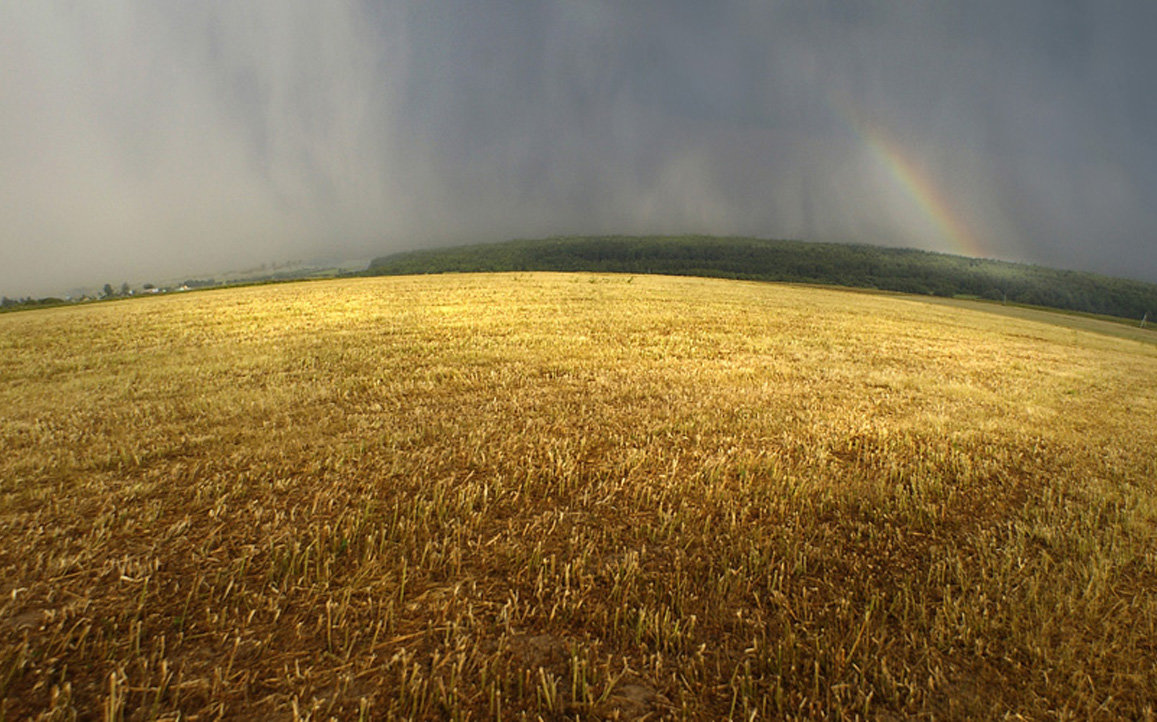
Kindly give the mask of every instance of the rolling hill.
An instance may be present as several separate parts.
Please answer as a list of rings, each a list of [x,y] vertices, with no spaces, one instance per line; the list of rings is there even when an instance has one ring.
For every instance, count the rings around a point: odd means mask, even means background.
[[[653,237],[610,236],[606,237],[562,237],[405,252],[373,259],[366,273],[372,275],[488,271],[575,271],[681,275],[848,286],[936,296],[973,298],[1114,316],[1140,322],[1150,314],[1157,315],[1157,284],[1107,277],[1088,273],[911,250],[872,246],[707,236]]]

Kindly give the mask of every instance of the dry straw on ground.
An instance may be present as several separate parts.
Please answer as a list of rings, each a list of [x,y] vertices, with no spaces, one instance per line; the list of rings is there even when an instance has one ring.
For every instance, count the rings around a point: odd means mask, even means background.
[[[1157,683],[1157,344],[893,297],[700,279],[526,274],[350,280],[249,288],[6,315],[0,318],[0,711],[5,719],[239,719],[888,718],[1110,718],[1152,716]]]

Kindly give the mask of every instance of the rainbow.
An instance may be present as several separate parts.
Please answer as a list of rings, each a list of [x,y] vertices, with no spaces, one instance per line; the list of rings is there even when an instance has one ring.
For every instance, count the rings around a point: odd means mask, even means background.
[[[848,108],[847,104],[833,103],[837,111],[878,162],[885,168],[892,179],[916,204],[929,221],[937,228],[954,253],[974,257],[987,257],[985,246],[969,226],[956,212],[933,180],[919,165],[909,158],[900,144],[892,139],[886,131],[858,117],[857,113],[849,109],[841,112],[840,107]]]

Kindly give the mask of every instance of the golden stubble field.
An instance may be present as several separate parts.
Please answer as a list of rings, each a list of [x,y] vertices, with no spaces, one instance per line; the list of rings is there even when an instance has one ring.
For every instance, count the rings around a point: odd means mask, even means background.
[[[704,279],[517,273],[346,280],[228,290],[0,315],[0,716],[6,719],[497,719],[1064,718],[1152,718],[1157,679],[1157,344],[891,296]]]

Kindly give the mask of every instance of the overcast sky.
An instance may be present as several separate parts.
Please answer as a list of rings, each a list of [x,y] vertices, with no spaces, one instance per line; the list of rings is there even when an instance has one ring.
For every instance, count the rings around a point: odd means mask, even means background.
[[[0,293],[10,296],[57,294],[77,286],[146,282],[326,255],[366,257],[414,247],[555,234],[704,232],[908,246],[1157,279],[1157,3],[1046,0],[929,2],[698,0],[430,0],[363,2],[352,0],[15,0],[0,3]]]

